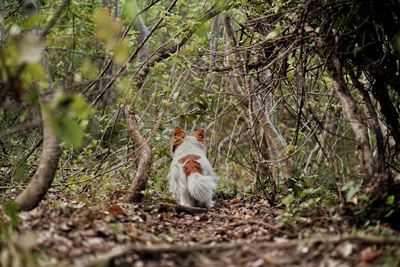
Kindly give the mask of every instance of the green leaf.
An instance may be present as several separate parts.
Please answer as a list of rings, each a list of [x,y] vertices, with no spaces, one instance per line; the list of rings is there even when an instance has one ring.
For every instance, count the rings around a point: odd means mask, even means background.
[[[34,63],[30,64],[27,64],[25,68],[20,77],[23,82],[25,88],[29,88],[33,83],[38,82],[42,82],[47,85],[47,79],[45,71],[40,63]]]
[[[398,32],[397,32],[393,38],[392,42],[394,49],[396,49],[399,53],[400,51],[400,31]]]
[[[20,221],[19,220],[18,214],[19,206],[16,202],[11,201],[4,203],[4,210],[6,214],[10,217],[12,226],[15,228],[19,226]]]
[[[90,114],[92,114],[94,110],[90,108],[90,107],[85,100],[82,95],[78,94],[74,94],[73,96],[73,100],[70,107],[71,109],[79,119],[86,119],[88,118]]]
[[[100,40],[104,41],[109,45],[115,42],[114,38],[120,31],[121,33],[122,26],[121,28],[121,23],[114,20],[112,20],[109,9],[103,8],[95,12],[94,16],[94,20],[96,24],[96,35]]]
[[[127,1],[124,7],[123,18],[126,19],[130,20],[134,18],[138,13],[138,9],[137,5],[136,0],[129,0],[131,1]]]
[[[112,46],[112,50],[114,53],[114,61],[118,64],[123,64],[127,59],[129,55],[128,51],[129,45],[128,41],[125,39],[124,39],[119,42],[114,44],[113,48]]]
[[[274,30],[268,33],[266,37],[266,40],[274,39],[277,36],[282,32],[282,29],[280,25],[277,25]]]
[[[343,17],[339,17],[338,20],[337,18],[333,24],[333,29],[337,29],[343,26],[345,22],[345,18]]]
[[[201,96],[197,96],[197,100],[199,101],[196,101],[196,103],[198,106],[202,111],[206,111],[208,107],[208,103],[206,99],[205,98]]]
[[[67,144],[78,147],[81,145],[84,135],[84,131],[76,121],[69,117],[64,117],[60,119],[55,119],[51,120],[51,125],[54,132],[60,139],[61,140]]]
[[[342,187],[342,191],[346,192],[346,201],[350,202],[352,198],[359,192],[360,188],[360,184],[357,184],[353,181],[347,183]]]
[[[24,20],[23,25],[24,28],[26,29],[30,29],[35,26],[39,24],[41,20],[41,16],[39,15],[35,15],[28,18],[29,19]]]
[[[54,103],[51,108],[53,111],[53,113],[61,113],[61,116],[65,116],[69,115],[70,117],[73,115],[80,119],[87,119],[91,113],[92,114],[94,110],[88,105],[82,95],[78,94],[59,94],[56,98]]]
[[[82,63],[81,67],[81,71],[84,77],[85,77],[92,80],[96,78],[98,74],[98,70],[97,68],[92,62],[89,58],[85,58]]]
[[[28,102],[32,105],[38,106],[39,104],[39,90],[36,88],[32,88],[32,89],[28,91],[27,96],[27,98],[26,96]]]
[[[276,31],[271,31],[273,32],[269,32],[266,37],[266,40],[269,40],[275,38],[279,33]]]
[[[16,162],[14,166],[15,166],[14,170],[15,174],[15,180],[18,181],[27,182],[29,179],[29,174],[28,176],[29,171],[29,167],[26,161],[19,161],[17,162]]]
[[[287,147],[287,154],[289,155],[295,152],[296,148],[297,147],[292,144],[289,144]]]
[[[395,196],[393,195],[391,195],[387,197],[386,202],[387,205],[393,205],[394,204]]]
[[[282,203],[287,207],[285,208],[289,208],[293,202],[294,202],[295,198],[293,194],[289,194],[282,199]]]

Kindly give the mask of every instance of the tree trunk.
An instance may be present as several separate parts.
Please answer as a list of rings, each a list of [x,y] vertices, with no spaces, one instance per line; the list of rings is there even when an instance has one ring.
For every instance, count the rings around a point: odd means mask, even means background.
[[[375,164],[372,150],[370,146],[368,135],[367,128],[362,122],[357,110],[357,106],[352,96],[349,91],[343,76],[342,69],[342,65],[337,55],[332,51],[327,60],[327,67],[333,82],[333,87],[343,107],[343,113],[349,122],[353,132],[359,154],[359,158],[362,177],[369,181],[375,172]]]
[[[42,108],[43,134],[43,151],[39,166],[27,187],[15,200],[19,205],[21,210],[30,210],[36,207],[44,197],[50,187],[55,175],[61,153],[60,148],[60,142],[53,132],[49,124],[49,119],[47,114],[43,107],[52,95],[52,90],[46,60],[44,57],[42,64],[47,73],[49,84],[49,88],[40,94],[39,102]],[[28,19],[38,13],[38,7],[36,2],[32,0],[21,0],[21,6],[25,19]],[[35,31],[38,33],[38,27],[35,27]]]
[[[138,126],[133,108],[130,104],[125,107],[125,112],[126,120],[128,125],[129,133],[134,142],[139,148],[139,152],[140,158],[137,171],[135,175],[128,193],[125,200],[129,202],[140,202],[143,196],[142,191],[146,189],[147,181],[150,175],[152,164],[152,153],[151,148],[148,142],[141,134]]]
[[[137,17],[134,22],[134,26],[135,30],[139,32],[138,40],[138,44],[142,42],[146,37],[149,33],[149,31],[143,19],[141,14],[136,16]],[[138,57],[140,61],[145,61],[148,55],[148,47],[146,42],[143,47],[139,50]],[[137,4],[137,0],[132,0],[132,2],[134,6],[136,11],[139,12],[139,9]]]
[[[1,78],[0,81],[0,106],[3,106],[3,102],[5,102],[7,93],[4,86],[3,78]],[[0,26],[0,48],[3,48],[4,43],[5,39],[4,30],[4,21]],[[4,19],[4,1],[2,0],[0,0],[0,17]]]
[[[0,26],[0,47],[3,47],[4,42],[5,38],[4,33],[4,21]],[[4,11],[4,1],[2,0],[0,0],[0,17],[4,19],[5,16]]]
[[[44,197],[50,187],[56,172],[61,152],[58,138],[54,134],[48,122],[48,116],[42,108],[43,132],[43,150],[41,159],[37,170],[26,189],[14,200],[20,205],[20,210],[30,210],[36,207]],[[47,102],[42,95],[40,98],[40,103],[42,107]]]
[[[371,128],[374,132],[376,137],[377,155],[377,171],[381,173],[384,169],[384,159],[385,155],[384,146],[384,139],[376,111],[372,103],[371,99],[367,90],[365,89],[363,84],[357,78],[353,72],[350,76],[351,76],[353,83],[363,96],[366,107],[366,113],[368,117],[368,122]]]

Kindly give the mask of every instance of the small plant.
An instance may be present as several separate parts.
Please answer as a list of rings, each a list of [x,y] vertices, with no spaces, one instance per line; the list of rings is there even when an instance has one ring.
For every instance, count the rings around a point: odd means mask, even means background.
[[[12,202],[4,203],[3,209],[0,209],[0,266],[24,266],[29,267],[52,266],[49,258],[37,248],[37,237],[33,232],[18,233],[16,230],[20,223],[18,213],[18,207],[16,203]]]

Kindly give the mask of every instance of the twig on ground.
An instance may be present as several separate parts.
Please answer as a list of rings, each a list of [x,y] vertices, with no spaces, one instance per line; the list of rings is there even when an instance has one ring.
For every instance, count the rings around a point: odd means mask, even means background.
[[[241,217],[234,216],[226,214],[222,214],[211,211],[209,209],[196,207],[191,207],[185,206],[166,203],[159,204],[161,208],[173,209],[177,212],[186,212],[192,215],[196,214],[197,213],[207,213],[214,217],[224,219],[236,220],[248,223],[256,224],[264,227],[265,228],[275,232],[281,232],[283,231],[278,228],[280,227],[258,220],[241,218]]]
[[[133,254],[144,255],[150,255],[154,256],[166,253],[182,255],[186,255],[191,253],[210,252],[220,252],[233,249],[250,249],[250,241],[243,241],[245,242],[225,243],[221,243],[205,245],[184,246],[180,245],[164,246],[146,246],[130,245],[123,247],[116,247],[110,252],[102,256],[98,256],[92,261],[81,262],[78,266],[107,266],[112,260]],[[394,238],[377,237],[369,236],[352,236],[346,235],[344,236],[335,236],[331,238],[318,238],[306,240],[290,240],[280,243],[268,241],[256,242],[251,243],[251,252],[256,253],[255,255],[260,258],[262,254],[257,250],[264,249],[273,249],[277,250],[293,248],[300,245],[306,245],[311,246],[317,243],[330,244],[337,244],[348,241],[368,244],[391,245],[400,245],[400,239]],[[270,258],[262,257],[265,260],[270,264],[272,262]],[[279,266],[276,262],[274,266]]]

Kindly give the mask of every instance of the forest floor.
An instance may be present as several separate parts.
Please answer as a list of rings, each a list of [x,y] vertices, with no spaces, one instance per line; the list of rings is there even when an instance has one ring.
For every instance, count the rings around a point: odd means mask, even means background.
[[[83,204],[75,200],[57,199],[57,193],[50,193],[46,201],[33,211],[21,213],[19,231],[22,235],[33,232],[39,246],[56,266],[248,266],[254,267],[265,266],[395,266],[398,258],[400,239],[379,236],[364,232],[354,232],[350,226],[343,221],[327,214],[314,215],[309,217],[291,216],[283,209],[270,206],[266,200],[259,199],[246,201],[240,198],[218,199],[214,209],[190,208],[164,202],[150,201],[137,204],[127,204],[117,200],[104,206]]]

